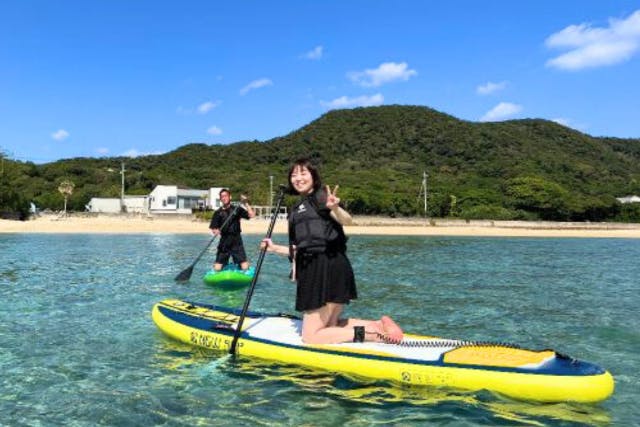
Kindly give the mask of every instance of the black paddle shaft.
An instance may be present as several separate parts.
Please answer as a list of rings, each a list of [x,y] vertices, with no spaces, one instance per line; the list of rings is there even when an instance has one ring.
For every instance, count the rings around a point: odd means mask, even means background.
[[[182,271],[176,276],[174,280],[180,282],[184,282],[189,280],[192,274],[194,267],[204,254],[209,248],[226,227],[230,221],[236,214],[240,204],[237,204],[232,212],[226,219],[223,223],[220,228],[220,232],[212,238],[206,246],[200,253],[197,257],[189,267]]]
[[[235,355],[237,342],[241,333],[243,324],[257,281],[262,264],[268,247],[265,245],[260,252],[256,266],[255,273],[245,299],[243,307],[234,334],[229,351],[230,354]],[[280,190],[275,210],[272,215],[271,221],[265,238],[270,238],[285,195],[285,186],[280,184]]]

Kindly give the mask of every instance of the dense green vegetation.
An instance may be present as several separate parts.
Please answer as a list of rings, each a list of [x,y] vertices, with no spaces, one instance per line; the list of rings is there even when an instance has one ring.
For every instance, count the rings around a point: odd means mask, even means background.
[[[493,123],[466,122],[425,107],[413,106],[385,106],[332,111],[291,134],[264,142],[248,141],[225,145],[188,144],[166,154],[131,158],[75,158],[42,165],[4,160],[4,173],[1,178],[0,211],[21,209],[25,202],[34,201],[39,207],[62,210],[64,201],[57,187],[64,179],[76,184],[73,194],[68,201],[68,210],[82,210],[92,196],[118,197],[120,189],[119,162],[126,162],[126,194],[148,194],[157,184],[174,184],[188,188],[223,186],[250,194],[254,204],[268,204],[269,176],[273,175],[275,184],[284,183],[289,162],[300,156],[310,157],[318,163],[327,184],[340,184],[340,196],[352,213],[400,216],[423,215],[423,202],[420,195],[423,171],[428,172],[428,215],[432,217],[455,217],[471,219],[515,219],[640,221],[640,205],[620,205],[614,198],[640,193],[640,139],[599,138],[590,136],[549,121],[528,119]]]

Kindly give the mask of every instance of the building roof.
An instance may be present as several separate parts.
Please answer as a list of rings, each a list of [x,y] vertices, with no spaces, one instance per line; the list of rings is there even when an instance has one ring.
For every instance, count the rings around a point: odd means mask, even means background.
[[[177,191],[177,195],[179,196],[188,197],[204,197],[208,195],[208,190],[188,189],[180,189],[180,187]]]

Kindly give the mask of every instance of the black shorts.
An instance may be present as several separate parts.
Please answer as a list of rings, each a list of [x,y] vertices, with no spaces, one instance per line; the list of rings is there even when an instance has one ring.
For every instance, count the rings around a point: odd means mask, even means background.
[[[215,262],[219,264],[226,265],[228,262],[230,257],[232,258],[234,263],[239,265],[242,263],[247,261],[247,257],[245,251],[242,240],[240,236],[229,240],[221,242],[218,249]]]
[[[350,262],[344,253],[323,253],[297,256],[296,271],[297,292],[296,297],[296,310],[302,312],[320,308],[327,303],[336,303],[347,304],[353,299],[357,299],[357,294],[354,274]]]

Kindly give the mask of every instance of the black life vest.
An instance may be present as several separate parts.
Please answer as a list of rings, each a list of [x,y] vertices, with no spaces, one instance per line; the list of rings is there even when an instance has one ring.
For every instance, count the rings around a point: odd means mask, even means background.
[[[289,218],[289,237],[291,245],[295,245],[298,251],[302,253],[341,252],[346,251],[346,238],[342,225],[330,215],[330,209],[326,208],[326,195],[323,190],[319,190],[302,199],[293,206]]]
[[[233,216],[226,225],[224,230],[221,230],[221,239],[230,236],[239,236],[241,232],[241,227],[240,222],[241,218],[248,219],[249,217],[247,211],[240,206],[234,207],[230,205],[228,208],[220,207],[214,214],[210,223],[210,228],[216,228],[220,229],[225,223],[230,216]]]

